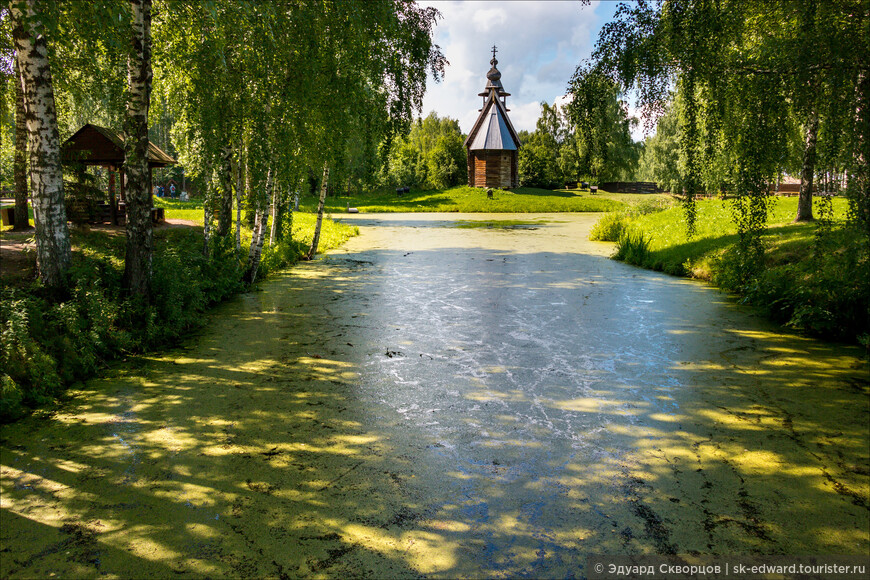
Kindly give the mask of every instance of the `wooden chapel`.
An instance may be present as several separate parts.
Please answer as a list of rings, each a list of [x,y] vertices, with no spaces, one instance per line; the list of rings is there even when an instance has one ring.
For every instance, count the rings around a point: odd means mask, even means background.
[[[521,144],[507,114],[506,99],[510,94],[505,91],[500,80],[501,74],[496,66],[498,62],[495,56],[497,49],[493,46],[493,57],[490,62],[492,66],[486,76],[488,80],[484,91],[478,95],[484,98],[480,114],[465,141],[467,151],[468,185],[473,187],[496,188],[518,188],[518,151]]]

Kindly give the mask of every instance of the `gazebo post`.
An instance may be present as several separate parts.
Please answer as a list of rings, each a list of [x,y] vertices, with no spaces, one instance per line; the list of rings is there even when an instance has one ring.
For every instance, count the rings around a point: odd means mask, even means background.
[[[149,162],[148,167],[148,178],[147,182],[148,192],[149,207],[153,209],[153,194],[152,177],[153,167]]]
[[[122,165],[118,170],[119,175],[120,187],[120,201],[126,205],[125,185],[126,177],[125,173]]]
[[[118,208],[115,192],[115,168],[112,166],[108,166],[109,174],[109,191],[111,218],[112,224],[118,226],[117,212]]]

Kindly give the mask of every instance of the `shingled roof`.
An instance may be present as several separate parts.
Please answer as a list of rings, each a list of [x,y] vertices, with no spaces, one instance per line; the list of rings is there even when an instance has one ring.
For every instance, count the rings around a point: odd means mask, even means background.
[[[493,55],[491,62],[492,67],[486,76],[488,81],[484,91],[478,95],[486,97],[481,113],[466,138],[465,145],[470,151],[477,150],[518,150],[521,143],[507,114],[507,110],[502,100],[509,95],[504,89],[500,81],[501,75],[496,66],[498,62]]]
[[[478,119],[469,137],[473,134],[474,138],[468,147],[471,150],[517,150],[519,141],[512,133],[513,129],[507,116],[502,109],[501,104],[497,99],[490,99],[487,106]]]
[[[90,124],[86,124],[62,144],[62,158],[64,162],[81,162],[87,165],[110,165],[119,166],[123,165],[125,159],[124,150],[124,140],[122,135],[110,129]],[[149,167],[164,167],[177,164],[177,161],[149,140],[147,156]]]

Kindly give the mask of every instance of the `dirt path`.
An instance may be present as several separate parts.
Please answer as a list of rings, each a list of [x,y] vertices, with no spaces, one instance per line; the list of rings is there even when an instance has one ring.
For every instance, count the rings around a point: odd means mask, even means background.
[[[702,285],[632,268],[602,258],[609,248],[584,241],[594,219],[583,216],[525,216],[508,229],[456,227],[487,216],[414,216],[357,217],[363,233],[340,252],[293,269],[219,309],[207,331],[177,351],[129,363],[81,388],[61,412],[2,428],[0,577],[164,577],[171,576],[306,577],[583,577],[588,554],[662,553],[771,554],[866,554],[870,546],[867,367],[855,350],[778,332]]]
[[[36,245],[34,237],[35,230],[32,226],[30,229],[22,232],[7,231],[0,234],[0,276],[7,282],[17,279],[27,279],[35,276],[36,262]],[[189,220],[175,219],[167,219],[154,227],[155,231],[188,227],[195,227],[197,223]],[[116,226],[108,224],[87,225],[88,230],[105,232],[119,236],[125,235],[125,226]]]

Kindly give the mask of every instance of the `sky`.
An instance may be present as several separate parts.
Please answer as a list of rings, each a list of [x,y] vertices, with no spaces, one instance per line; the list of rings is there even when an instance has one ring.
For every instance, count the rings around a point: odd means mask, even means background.
[[[507,100],[510,118],[516,130],[534,131],[542,100],[552,104],[565,95],[567,85],[577,65],[590,56],[601,26],[612,18],[618,2],[594,2],[585,7],[578,1],[524,1],[512,0],[490,1],[460,1],[422,0],[418,4],[437,7],[442,16],[435,29],[434,42],[439,45],[449,63],[442,81],[438,84],[429,76],[423,104],[423,117],[432,112],[459,120],[462,133],[468,133],[477,117],[482,101],[477,95],[484,90],[493,45],[497,46],[498,69],[502,72],[501,82],[510,96]],[[635,140],[642,140],[642,128],[634,133]]]

